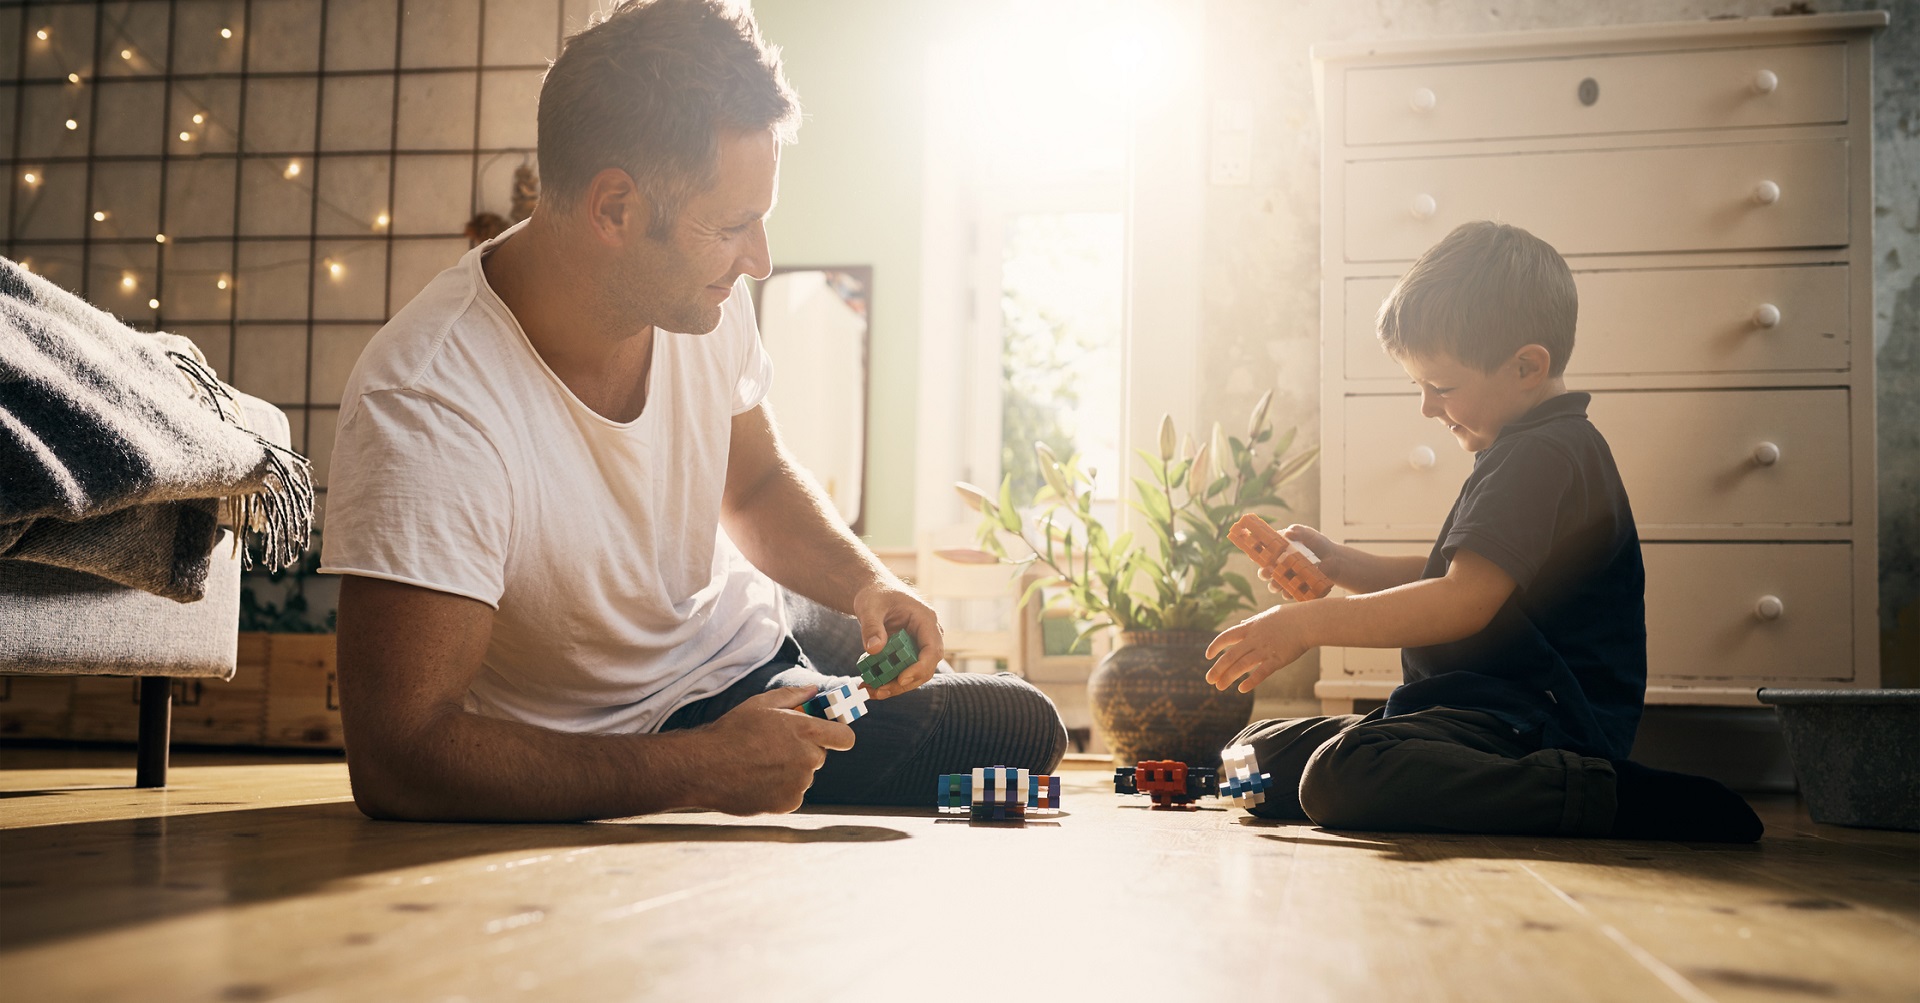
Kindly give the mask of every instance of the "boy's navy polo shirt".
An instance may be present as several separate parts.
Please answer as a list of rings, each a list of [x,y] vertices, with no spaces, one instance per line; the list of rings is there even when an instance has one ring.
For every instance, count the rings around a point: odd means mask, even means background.
[[[1539,731],[1541,745],[1614,759],[1628,758],[1643,705],[1647,670],[1643,564],[1628,499],[1607,443],[1585,414],[1591,395],[1571,391],[1548,399],[1502,429],[1492,445],[1480,452],[1431,552],[1422,578],[1444,577],[1454,552],[1464,547],[1491,561],[1513,578],[1517,587],[1483,630],[1457,642],[1403,649],[1403,684],[1388,697],[1388,717],[1437,706],[1486,711],[1523,733]]]

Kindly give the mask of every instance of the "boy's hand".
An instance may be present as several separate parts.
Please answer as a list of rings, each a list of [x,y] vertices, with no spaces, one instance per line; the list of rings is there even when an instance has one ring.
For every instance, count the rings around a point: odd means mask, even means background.
[[[1270,608],[1217,635],[1207,648],[1206,656],[1210,659],[1224,652],[1206,675],[1207,681],[1217,689],[1226,690],[1238,679],[1240,692],[1250,692],[1264,679],[1297,659],[1313,646],[1305,637],[1300,619],[1304,604],[1292,604]]]
[[[1337,584],[1346,584],[1342,578],[1342,573],[1350,570],[1347,552],[1349,548],[1334,542],[1314,528],[1300,524],[1292,524],[1279,531],[1280,535],[1290,543],[1296,543],[1313,553],[1321,571]],[[1272,583],[1270,572],[1261,567],[1257,573],[1260,580],[1266,584],[1271,593],[1281,593],[1280,589]]]

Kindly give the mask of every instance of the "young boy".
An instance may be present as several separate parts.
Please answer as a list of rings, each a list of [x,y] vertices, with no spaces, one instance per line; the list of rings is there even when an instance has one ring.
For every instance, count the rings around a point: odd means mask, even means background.
[[[1577,302],[1572,274],[1554,248],[1520,228],[1483,221],[1462,225],[1416,261],[1380,308],[1378,337],[1420,390],[1422,414],[1443,423],[1476,461],[1427,558],[1384,557],[1334,543],[1310,527],[1294,525],[1282,533],[1320,556],[1324,573],[1354,594],[1271,608],[1218,635],[1209,647],[1211,684],[1247,690],[1313,646],[1403,647],[1403,682],[1373,714],[1255,722],[1233,742],[1250,745],[1275,788],[1254,814],[1349,829],[1501,833],[1750,842],[1761,836],[1762,824],[1738,795],[1709,779],[1653,770],[1627,761],[1643,705],[1646,675],[1644,572],[1631,508],[1606,441],[1585,416],[1589,394],[1566,391],[1562,375],[1573,347]]]

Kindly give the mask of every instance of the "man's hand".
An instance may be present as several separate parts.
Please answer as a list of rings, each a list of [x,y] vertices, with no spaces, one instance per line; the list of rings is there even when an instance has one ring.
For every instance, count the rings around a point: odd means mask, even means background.
[[[685,733],[688,739],[701,743],[694,773],[700,789],[688,799],[698,806],[737,815],[790,812],[798,809],[817,769],[824,763],[826,752],[850,750],[854,743],[853,730],[844,724],[812,717],[796,710],[816,693],[808,687],[785,687],[752,696],[711,724]]]
[[[884,699],[912,690],[932,678],[944,653],[942,631],[936,614],[920,597],[908,590],[889,584],[876,584],[862,589],[854,598],[852,611],[860,623],[864,648],[869,655],[879,653],[893,632],[904,629],[912,636],[919,653],[919,659],[892,681],[871,693],[873,699]]]
[[[1290,604],[1270,608],[1217,635],[1207,648],[1206,656],[1211,659],[1221,652],[1226,652],[1208,671],[1205,679],[1216,688],[1224,691],[1243,676],[1238,688],[1243,693],[1250,692],[1262,681],[1276,671],[1296,660],[1314,645],[1305,638],[1301,622],[1301,612],[1307,604]]]

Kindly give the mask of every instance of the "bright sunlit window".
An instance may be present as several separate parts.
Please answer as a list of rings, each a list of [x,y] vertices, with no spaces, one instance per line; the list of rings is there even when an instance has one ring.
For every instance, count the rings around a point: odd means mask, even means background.
[[[997,19],[935,52],[932,91],[959,137],[963,162],[949,183],[958,189],[971,260],[962,263],[973,291],[963,409],[969,462],[965,477],[990,486],[1011,475],[1015,497],[1025,501],[1040,484],[1032,444],[1043,441],[1061,457],[1076,453],[1098,472],[1098,494],[1112,499],[1123,480],[1119,455],[1121,366],[1120,349],[1125,307],[1126,177],[1134,103],[1158,76],[1152,27],[1143,4],[1066,2],[1022,4],[1020,17]]]

